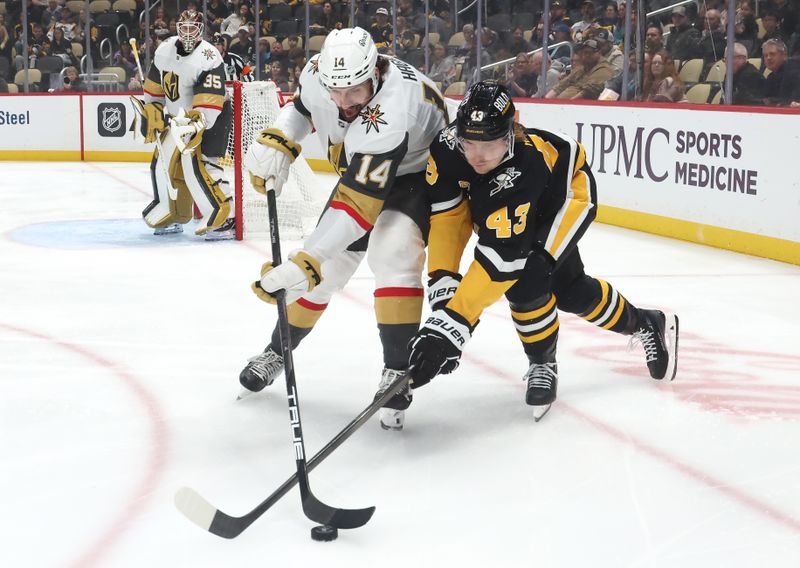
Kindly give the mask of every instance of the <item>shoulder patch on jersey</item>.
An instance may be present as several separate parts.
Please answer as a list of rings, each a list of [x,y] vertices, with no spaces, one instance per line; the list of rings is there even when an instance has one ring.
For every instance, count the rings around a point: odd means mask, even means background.
[[[387,122],[381,118],[385,113],[380,110],[380,104],[376,104],[375,106],[371,107],[368,106],[363,109],[359,115],[362,119],[362,125],[366,125],[366,133],[369,133],[373,129],[377,132],[379,132],[379,125],[387,125]]]
[[[456,140],[455,127],[451,126],[443,129],[440,133],[439,137],[439,141],[447,146],[451,150],[455,150]]]
[[[214,51],[210,48],[206,48],[202,51],[202,55],[204,55],[207,60],[210,60],[214,58]]]
[[[318,59],[313,59],[310,61],[311,69],[311,73],[313,74],[317,74],[319,70],[319,64]]]
[[[513,167],[509,167],[497,174],[490,182],[491,183],[495,184],[490,191],[489,196],[493,196],[503,190],[514,186],[514,181],[521,176],[521,172]]]

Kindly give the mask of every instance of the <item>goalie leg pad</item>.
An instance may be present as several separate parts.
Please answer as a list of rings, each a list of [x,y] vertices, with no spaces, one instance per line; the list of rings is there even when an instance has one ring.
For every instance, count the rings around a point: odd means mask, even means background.
[[[170,199],[168,186],[170,182],[164,172],[165,168],[157,161],[165,159],[156,150],[151,161],[151,180],[154,196],[153,201],[143,210],[143,217],[147,225],[154,228],[162,228],[174,223],[186,224],[192,219],[192,198],[184,181],[180,158],[170,138],[165,136],[162,146],[165,156],[170,155],[170,161],[167,168],[172,185],[179,191],[177,200]]]
[[[180,159],[182,166],[186,184],[190,193],[202,216],[196,234],[201,235],[212,229],[216,228],[224,223],[231,213],[231,198],[225,194],[220,184],[225,179],[220,172],[219,179],[214,179],[207,169],[201,153],[198,147],[193,153],[181,155]]]

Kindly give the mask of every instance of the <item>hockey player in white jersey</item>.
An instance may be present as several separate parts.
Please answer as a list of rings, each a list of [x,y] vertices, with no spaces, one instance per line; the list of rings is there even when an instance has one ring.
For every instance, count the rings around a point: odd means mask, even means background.
[[[214,46],[202,39],[203,27],[202,15],[192,10],[186,10],[180,16],[177,27],[178,35],[162,42],[156,51],[144,85],[144,105],[139,105],[141,120],[140,128],[146,142],[159,142],[151,164],[151,177],[155,199],[143,210],[144,221],[159,234],[182,231],[182,225],[190,221],[193,215],[192,202],[196,204],[202,216],[196,232],[211,240],[234,238],[234,221],[229,186],[217,161],[225,153],[232,114],[229,103],[225,103],[225,72],[222,57]]]
[[[289,166],[301,151],[297,142],[314,129],[328,151],[329,160],[341,177],[315,231],[306,240],[302,250],[291,252],[287,261],[276,268],[265,264],[261,280],[252,286],[259,298],[274,303],[273,293],[285,288],[293,348],[308,334],[324,311],[333,294],[344,286],[365,256],[375,277],[374,306],[384,354],[384,368],[377,395],[407,369],[408,343],[419,327],[424,293],[421,277],[430,218],[424,175],[430,141],[448,121],[445,101],[432,82],[409,65],[397,59],[379,56],[369,33],[359,27],[331,31],[319,55],[312,58],[302,72],[293,101],[282,108],[273,126],[263,131],[249,148],[245,162],[256,186],[263,187],[271,177],[277,190],[287,178]],[[283,360],[276,326],[270,345],[260,354],[252,358],[240,375],[240,383],[248,390],[257,392],[273,382],[282,370]],[[404,412],[412,399],[408,390],[392,398],[380,415],[384,428],[399,429],[403,427]]]

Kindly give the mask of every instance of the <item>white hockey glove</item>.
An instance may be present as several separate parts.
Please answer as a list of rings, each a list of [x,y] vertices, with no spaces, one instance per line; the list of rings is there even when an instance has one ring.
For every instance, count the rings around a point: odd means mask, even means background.
[[[443,270],[437,270],[430,274],[430,278],[428,282],[428,301],[432,312],[444,308],[447,304],[454,296],[462,279],[460,274]]]
[[[207,124],[204,115],[199,111],[191,109],[188,113],[181,109],[178,115],[170,118],[170,134],[175,142],[177,149],[183,154],[190,154],[199,146],[202,140],[202,136]]]
[[[254,142],[250,145],[245,158],[245,166],[250,174],[252,186],[262,194],[266,194],[266,181],[272,178],[274,182],[274,188],[276,197],[280,194],[281,188],[288,178],[290,166],[299,155],[302,147],[297,143],[287,138],[281,130],[276,128],[267,128],[261,132]]]
[[[319,262],[307,252],[300,250],[290,253],[288,260],[275,268],[270,261],[264,264],[261,271],[261,279],[250,286],[253,291],[261,300],[271,304],[277,304],[276,292],[282,289],[286,289],[286,305],[294,302],[304,294],[310,291],[323,280]]]

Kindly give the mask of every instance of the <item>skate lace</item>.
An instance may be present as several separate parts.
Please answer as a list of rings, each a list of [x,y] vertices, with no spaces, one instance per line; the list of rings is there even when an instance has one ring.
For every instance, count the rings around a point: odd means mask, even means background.
[[[538,388],[547,389],[551,388],[553,382],[557,377],[554,363],[545,363],[541,364],[532,364],[523,378],[523,381],[527,380],[527,388]]]
[[[253,357],[249,360],[252,364],[253,369],[263,374],[265,379],[273,373],[282,368],[283,364],[282,358],[276,353],[271,350],[268,350]]]
[[[385,368],[382,375],[380,383],[378,389],[378,394],[382,394],[395,380],[403,376],[405,376],[406,372],[405,370],[397,370]]]
[[[629,341],[628,349],[631,350],[638,344],[642,345],[645,351],[646,359],[648,363],[657,360],[657,349],[655,333],[653,331],[646,328],[641,328],[633,333]]]

